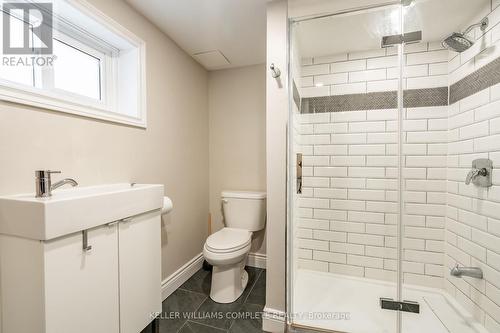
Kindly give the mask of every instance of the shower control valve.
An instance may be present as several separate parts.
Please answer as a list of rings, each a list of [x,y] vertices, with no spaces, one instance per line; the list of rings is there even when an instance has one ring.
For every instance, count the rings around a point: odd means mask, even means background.
[[[492,184],[492,170],[493,164],[491,160],[487,159],[477,159],[472,162],[472,168],[467,175],[465,182],[467,186],[472,182],[474,184],[481,187],[490,187]]]

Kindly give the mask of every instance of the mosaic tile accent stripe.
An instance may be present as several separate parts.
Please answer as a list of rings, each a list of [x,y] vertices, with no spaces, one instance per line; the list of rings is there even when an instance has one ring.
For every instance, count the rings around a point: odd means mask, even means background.
[[[460,100],[492,86],[500,82],[500,57],[491,62],[458,81],[450,86],[450,105]]]
[[[301,113],[311,113],[334,112],[365,110],[388,109],[397,108],[398,103],[397,96],[397,91],[389,91],[385,92],[379,92],[352,94],[307,98],[303,98],[302,101]],[[448,87],[438,87],[440,88],[417,89],[405,90],[403,93],[403,103],[404,107],[418,107],[439,106],[448,105]]]
[[[438,106],[444,106],[448,105],[448,87],[441,87],[437,88],[415,89],[403,90],[403,104],[405,108],[421,107]]]
[[[322,97],[306,98],[302,100],[302,113],[312,113],[333,112],[376,109],[388,109],[397,107],[397,91],[389,91],[387,92],[381,92],[327,96]]]

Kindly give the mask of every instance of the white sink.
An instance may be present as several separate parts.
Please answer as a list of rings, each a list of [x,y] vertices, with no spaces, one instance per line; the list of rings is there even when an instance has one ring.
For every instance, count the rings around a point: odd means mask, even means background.
[[[78,187],[53,191],[51,197],[45,198],[36,198],[34,194],[25,194],[0,197],[0,234],[12,235],[39,240],[47,240],[123,219],[132,216],[161,208],[163,203],[163,185],[145,184],[134,184],[125,183],[86,187]]]

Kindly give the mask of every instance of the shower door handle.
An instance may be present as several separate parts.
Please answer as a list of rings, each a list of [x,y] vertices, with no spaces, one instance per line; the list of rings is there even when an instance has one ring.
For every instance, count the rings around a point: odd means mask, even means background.
[[[296,180],[297,194],[301,194],[302,192],[302,153],[297,153],[296,156]]]

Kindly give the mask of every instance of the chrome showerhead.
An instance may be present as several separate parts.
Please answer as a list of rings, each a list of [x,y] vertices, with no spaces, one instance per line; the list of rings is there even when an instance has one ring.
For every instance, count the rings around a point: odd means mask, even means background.
[[[443,47],[460,53],[468,49],[472,46],[474,42],[461,33],[452,33],[452,34],[443,40],[442,43]]]
[[[484,18],[481,22],[472,25],[467,28],[463,33],[459,33],[455,32],[445,38],[442,42],[443,47],[451,50],[460,53],[470,48],[475,42],[466,36],[472,29],[476,27],[480,27],[483,32],[489,24],[488,18]]]

